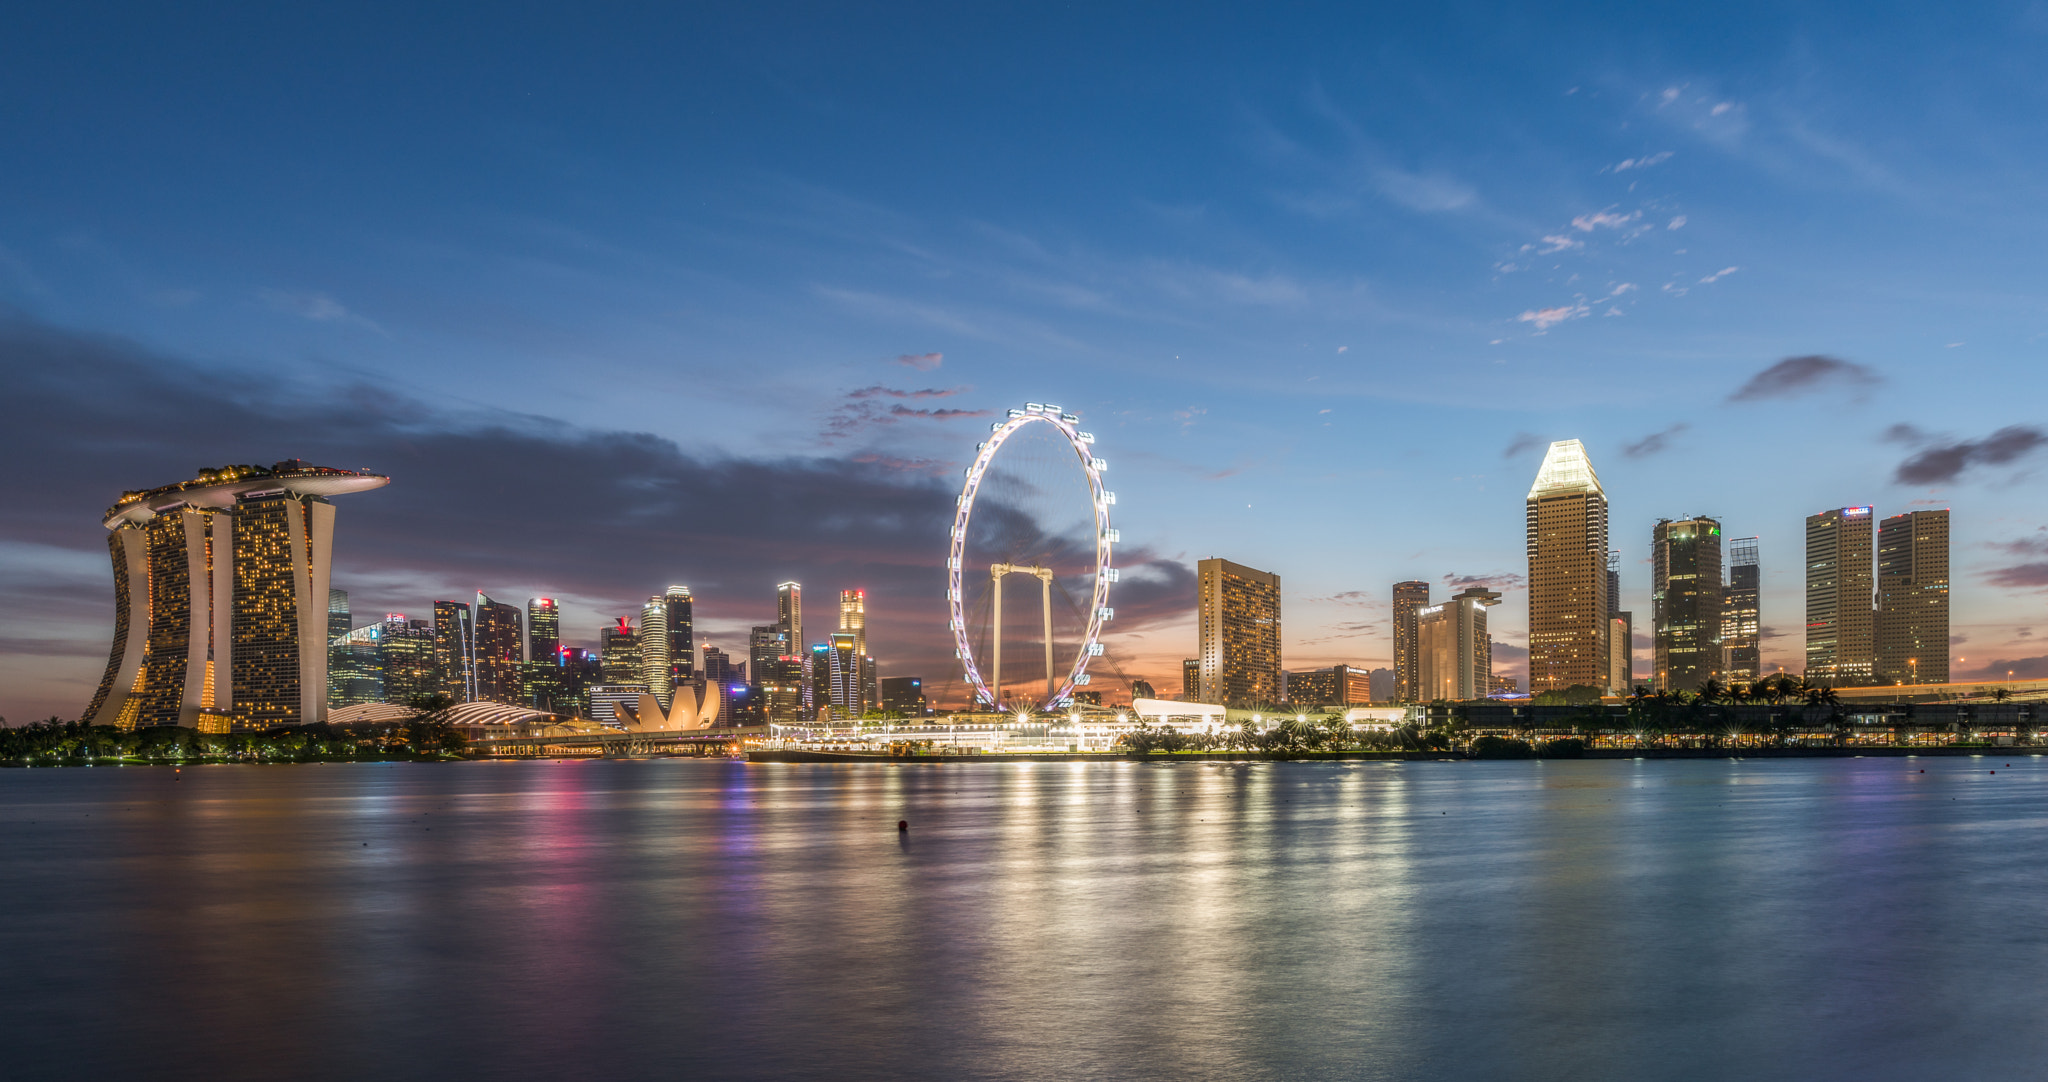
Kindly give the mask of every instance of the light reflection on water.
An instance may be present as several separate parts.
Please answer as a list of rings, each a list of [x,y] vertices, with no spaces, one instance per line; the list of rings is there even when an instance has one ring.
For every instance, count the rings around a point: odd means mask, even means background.
[[[1682,762],[1018,764],[844,767],[678,761],[0,771],[0,1053],[6,1078],[782,1078],[1896,1078],[2033,1076],[2041,1065],[2048,770],[2029,758]]]

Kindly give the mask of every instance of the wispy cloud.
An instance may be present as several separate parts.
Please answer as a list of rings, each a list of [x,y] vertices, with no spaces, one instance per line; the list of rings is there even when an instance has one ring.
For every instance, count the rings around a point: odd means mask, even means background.
[[[316,322],[348,323],[383,333],[383,328],[373,321],[354,312],[330,295],[320,292],[303,292],[264,290],[256,294],[262,302],[275,311]]]
[[[1739,271],[1739,267],[1731,266],[1699,279],[1697,284],[1710,284]]]
[[[1894,478],[1897,483],[1919,485],[1953,481],[1972,466],[2010,464],[2048,444],[2048,434],[2033,426],[2007,426],[1980,440],[1941,444],[1919,452],[1898,465]]]
[[[1653,456],[1667,449],[1672,439],[1690,426],[1680,421],[1660,431],[1652,433],[1635,442],[1624,444],[1622,451],[1628,458],[1637,459]]]
[[[965,387],[951,388],[901,389],[875,385],[849,392],[843,402],[828,414],[823,426],[822,439],[829,443],[840,442],[873,428],[893,425],[906,420],[928,420],[943,421],[991,416],[992,410],[916,407],[904,404],[906,400],[926,400],[950,397],[970,389]],[[895,399],[885,407],[878,399]]]
[[[1388,199],[1409,209],[1426,212],[1440,212],[1462,209],[1476,202],[1477,193],[1471,186],[1453,177],[1439,173],[1418,174],[1391,168],[1378,170],[1375,176],[1379,192]]]
[[[895,363],[921,371],[930,371],[938,368],[943,362],[943,354],[938,352],[931,352],[922,354],[904,354],[897,357]]]
[[[1760,401],[1783,398],[1829,388],[1861,390],[1878,385],[1882,380],[1876,372],[1865,365],[1825,355],[1803,355],[1784,359],[1756,374],[1728,397],[1730,402]]]
[[[1581,300],[1572,304],[1548,308],[1527,310],[1516,317],[1516,322],[1532,323],[1539,334],[1560,323],[1585,317],[1590,314],[1590,308]]]
[[[1476,586],[1505,593],[1522,587],[1525,581],[1524,575],[1508,572],[1480,574],[1463,574],[1453,573],[1444,575],[1441,580],[1450,590],[1457,591]]]
[[[1627,159],[1608,167],[1604,167],[1601,171],[1617,173],[1648,168],[1661,164],[1674,156],[1673,152],[1666,150],[1636,158]]]
[[[913,390],[892,388],[880,385],[873,385],[847,393],[847,398],[857,400],[880,397],[911,400],[952,397],[967,392],[973,388],[965,386],[949,388],[930,388]]]
[[[1548,442],[1542,437],[1525,432],[1517,432],[1513,437],[1503,452],[1503,459],[1512,459],[1528,451],[1546,447]]]
[[[1626,214],[1615,213],[1613,207],[1601,211],[1575,217],[1571,221],[1572,229],[1589,233],[1601,228],[1622,228],[1640,219],[1641,211],[1633,211]]]

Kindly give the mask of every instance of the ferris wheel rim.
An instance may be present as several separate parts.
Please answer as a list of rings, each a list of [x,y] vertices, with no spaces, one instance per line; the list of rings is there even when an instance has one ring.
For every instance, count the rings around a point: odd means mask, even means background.
[[[998,450],[1014,434],[1032,423],[1049,423],[1066,438],[1088,480],[1095,535],[1094,582],[1087,625],[1073,665],[1061,687],[1040,707],[1047,709],[1071,699],[1074,688],[1080,686],[1103,626],[1109,617],[1108,601],[1110,560],[1115,543],[1102,476],[1107,464],[1092,454],[1093,437],[1078,430],[1078,416],[1032,402],[1023,409],[1010,409],[1008,419],[993,426],[990,438],[979,445],[976,459],[966,470],[949,540],[947,593],[950,623],[958,656],[975,703],[987,702],[992,710],[1000,707],[999,689],[991,690],[979,671],[968,635],[964,606],[963,574],[966,539],[979,487]]]

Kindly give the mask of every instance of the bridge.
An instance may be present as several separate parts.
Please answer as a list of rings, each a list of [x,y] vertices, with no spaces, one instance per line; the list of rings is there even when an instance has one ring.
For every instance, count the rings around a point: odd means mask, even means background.
[[[470,740],[468,748],[488,754],[533,755],[594,755],[607,758],[620,758],[660,755],[720,756],[728,753],[733,746],[749,738],[766,738],[770,732],[768,725],[679,730],[563,732],[516,735]]]

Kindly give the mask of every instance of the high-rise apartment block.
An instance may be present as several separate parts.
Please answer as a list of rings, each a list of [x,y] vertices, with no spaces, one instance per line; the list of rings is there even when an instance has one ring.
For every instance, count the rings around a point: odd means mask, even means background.
[[[1874,683],[1876,654],[1874,595],[1874,517],[1870,506],[1858,506],[1826,511],[1806,518],[1806,679],[1809,683],[1842,686],[1866,686]]]
[[[1372,702],[1369,671],[1353,666],[1341,664],[1327,668],[1287,673],[1286,698],[1288,702],[1305,706],[1339,706],[1362,705]]]
[[[1200,699],[1204,703],[1240,706],[1279,702],[1282,698],[1281,605],[1279,576],[1214,557],[1198,562],[1199,603],[1198,626],[1200,649]]]
[[[334,508],[326,498],[387,485],[388,477],[319,467],[291,459],[266,468],[245,465],[203,470],[194,480],[124,495],[104,516],[115,583],[116,625],[108,666],[83,718],[90,723],[128,728],[178,724],[215,731],[321,720],[328,700],[328,611]]]
[[[1526,500],[1529,613],[1530,688],[1533,693],[1583,686],[1606,689],[1612,680],[1607,564],[1608,544],[1608,504],[1603,490],[1580,440],[1552,442]]]
[[[1441,604],[1420,609],[1417,613],[1416,655],[1418,662],[1417,701],[1465,701],[1484,698],[1490,693],[1491,657],[1486,609],[1500,602],[1500,593],[1472,586]]]
[[[1912,511],[1882,519],[1878,527],[1877,552],[1876,682],[1883,684],[1915,684],[1946,683],[1949,679],[1949,510]]]
[[[1395,678],[1393,700],[1405,702],[1416,701],[1415,691],[1419,686],[1419,660],[1416,653],[1417,611],[1430,605],[1430,585],[1427,581],[1412,580],[1394,584],[1392,599],[1393,659]]]
[[[1728,564],[1722,607],[1721,640],[1723,677],[1730,683],[1752,683],[1761,676],[1760,640],[1761,636],[1759,539],[1755,537],[1729,539],[1726,545]]]
[[[1696,690],[1708,681],[1722,679],[1721,624],[1723,606],[1722,527],[1714,518],[1697,517],[1679,520],[1659,520],[1652,529],[1652,559],[1653,681],[1657,691]]]

